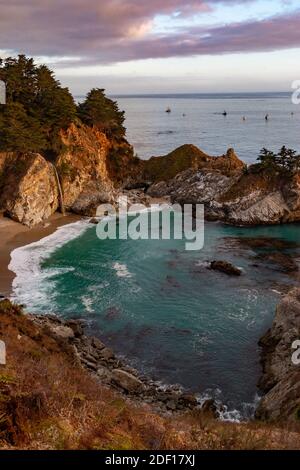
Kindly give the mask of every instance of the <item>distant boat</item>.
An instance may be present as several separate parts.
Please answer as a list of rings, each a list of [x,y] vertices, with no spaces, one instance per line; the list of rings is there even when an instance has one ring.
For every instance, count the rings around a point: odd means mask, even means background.
[[[227,111],[225,111],[221,114],[225,117],[227,116]]]
[[[265,120],[268,121],[269,119],[269,115],[268,113],[265,117]]]
[[[171,109],[172,108],[168,107],[165,112],[167,113],[171,113]]]

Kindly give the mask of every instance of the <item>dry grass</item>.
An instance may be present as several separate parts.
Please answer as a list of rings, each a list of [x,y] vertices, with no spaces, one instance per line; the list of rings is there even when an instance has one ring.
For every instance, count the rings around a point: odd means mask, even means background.
[[[198,411],[181,416],[165,417],[156,413],[147,406],[135,406],[113,391],[103,386],[77,364],[70,347],[50,336],[22,313],[19,308],[7,303],[0,302],[0,338],[6,340],[8,364],[0,369],[0,448],[48,449],[231,449],[300,448],[299,433],[294,430],[256,423],[237,425],[217,422],[213,417]]]

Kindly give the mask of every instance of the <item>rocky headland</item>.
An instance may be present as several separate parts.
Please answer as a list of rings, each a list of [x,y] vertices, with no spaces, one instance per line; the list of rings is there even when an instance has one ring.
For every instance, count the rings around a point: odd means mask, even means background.
[[[211,157],[205,154],[194,146],[186,145],[176,150],[167,156],[154,158],[145,163],[145,174],[152,183],[147,192],[152,196],[169,196],[173,202],[184,204],[204,204],[206,220],[217,220],[234,225],[246,226],[257,225],[268,225],[300,221],[300,173],[284,174],[280,171],[270,171],[266,169],[259,169],[254,165],[248,167],[238,158],[233,149],[229,149],[226,154],[220,157]]]
[[[291,174],[263,169],[258,170],[256,165],[248,167],[240,160],[231,148],[221,157],[212,157],[207,155],[193,145],[185,145],[166,156],[153,158],[147,161],[141,160],[133,155],[133,149],[124,138],[117,142],[108,138],[102,131],[83,125],[72,124],[67,130],[61,131],[60,136],[63,148],[54,161],[49,161],[40,154],[0,153],[1,184],[0,189],[0,207],[3,213],[15,220],[29,226],[33,226],[44,221],[57,210],[65,210],[85,216],[94,216],[98,205],[102,203],[115,203],[119,195],[127,191],[134,193],[139,189],[139,196],[143,201],[146,196],[155,197],[169,197],[173,203],[186,204],[205,204],[205,216],[207,220],[219,220],[229,224],[245,226],[279,224],[300,221],[300,172],[295,172]]]

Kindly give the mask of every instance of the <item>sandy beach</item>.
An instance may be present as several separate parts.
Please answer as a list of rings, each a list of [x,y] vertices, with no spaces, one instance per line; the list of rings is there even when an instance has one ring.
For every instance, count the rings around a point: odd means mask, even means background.
[[[81,217],[73,214],[64,216],[61,214],[57,213],[50,217],[45,224],[31,229],[2,216],[0,218],[0,235],[1,239],[0,250],[0,294],[8,297],[11,293],[11,288],[14,277],[14,273],[7,268],[10,262],[10,255],[13,250],[19,247],[24,246],[39,240],[51,234],[59,227],[80,220]]]

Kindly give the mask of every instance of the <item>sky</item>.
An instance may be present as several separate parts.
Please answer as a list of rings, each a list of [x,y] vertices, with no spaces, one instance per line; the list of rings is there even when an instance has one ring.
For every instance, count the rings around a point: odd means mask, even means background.
[[[35,58],[38,63],[46,63],[53,69],[63,85],[68,86],[75,95],[84,95],[92,87],[105,88],[109,94],[166,93],[280,91],[290,91],[293,80],[300,80],[300,0],[86,0],[0,0],[0,56],[5,57],[22,53]]]

